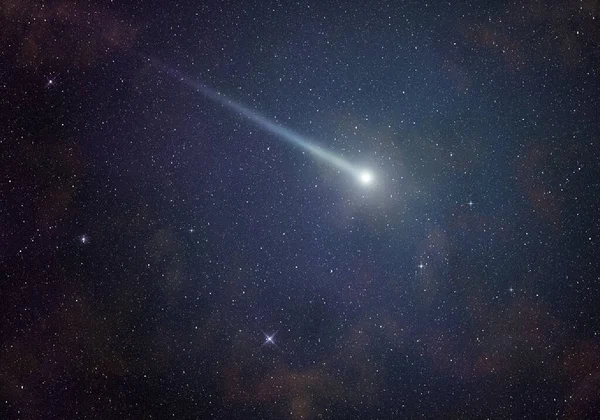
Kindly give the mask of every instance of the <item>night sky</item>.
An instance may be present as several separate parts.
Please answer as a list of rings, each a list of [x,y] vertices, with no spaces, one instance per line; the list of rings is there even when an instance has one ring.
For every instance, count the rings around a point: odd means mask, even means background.
[[[0,419],[443,419],[594,418],[600,410],[600,4],[595,0],[454,2],[312,1],[150,1],[0,0]],[[374,179],[367,182],[268,128],[265,122],[293,133]],[[263,124],[231,107],[232,102],[262,117]]]

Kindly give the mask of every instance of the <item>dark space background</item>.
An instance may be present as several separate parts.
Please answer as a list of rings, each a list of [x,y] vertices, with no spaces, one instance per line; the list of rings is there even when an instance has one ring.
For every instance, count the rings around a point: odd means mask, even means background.
[[[0,0],[0,419],[178,419],[595,418],[600,408],[600,272],[599,255],[600,3],[590,0],[489,2],[277,1],[150,1]],[[151,58],[213,88],[376,174],[376,185],[366,186],[189,88],[152,63]]]

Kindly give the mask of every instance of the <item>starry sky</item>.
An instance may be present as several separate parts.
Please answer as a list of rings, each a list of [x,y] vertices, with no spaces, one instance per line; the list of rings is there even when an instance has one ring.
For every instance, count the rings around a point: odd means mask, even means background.
[[[354,1],[198,1],[0,0],[0,419],[320,419],[593,418],[600,408],[600,199],[599,119],[600,97],[600,4],[594,0],[462,2]],[[368,185],[225,105],[230,99],[374,176]],[[220,93],[221,102],[193,87],[196,83]]]

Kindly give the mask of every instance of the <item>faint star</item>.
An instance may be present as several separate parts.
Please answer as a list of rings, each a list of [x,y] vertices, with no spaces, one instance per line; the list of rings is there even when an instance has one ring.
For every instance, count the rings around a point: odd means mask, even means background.
[[[87,236],[86,235],[82,235],[79,239],[82,244],[87,244],[89,240]]]
[[[194,233],[195,230],[192,228],[191,227],[188,231],[190,232],[188,233]]]

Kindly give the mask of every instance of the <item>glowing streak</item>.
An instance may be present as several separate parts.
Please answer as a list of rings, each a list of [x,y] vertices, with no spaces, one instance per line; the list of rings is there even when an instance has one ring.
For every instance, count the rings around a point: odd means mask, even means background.
[[[338,168],[351,174],[365,185],[369,184],[373,181],[373,177],[372,173],[360,170],[347,161],[320,147],[314,144],[299,134],[272,121],[243,105],[226,98],[225,96],[201,83],[190,79],[176,70],[167,67],[156,60],[151,61],[163,69],[172,76],[196,90],[208,98],[225,106],[232,110],[241,114],[266,130],[295,145],[313,154],[314,156],[329,162]]]

